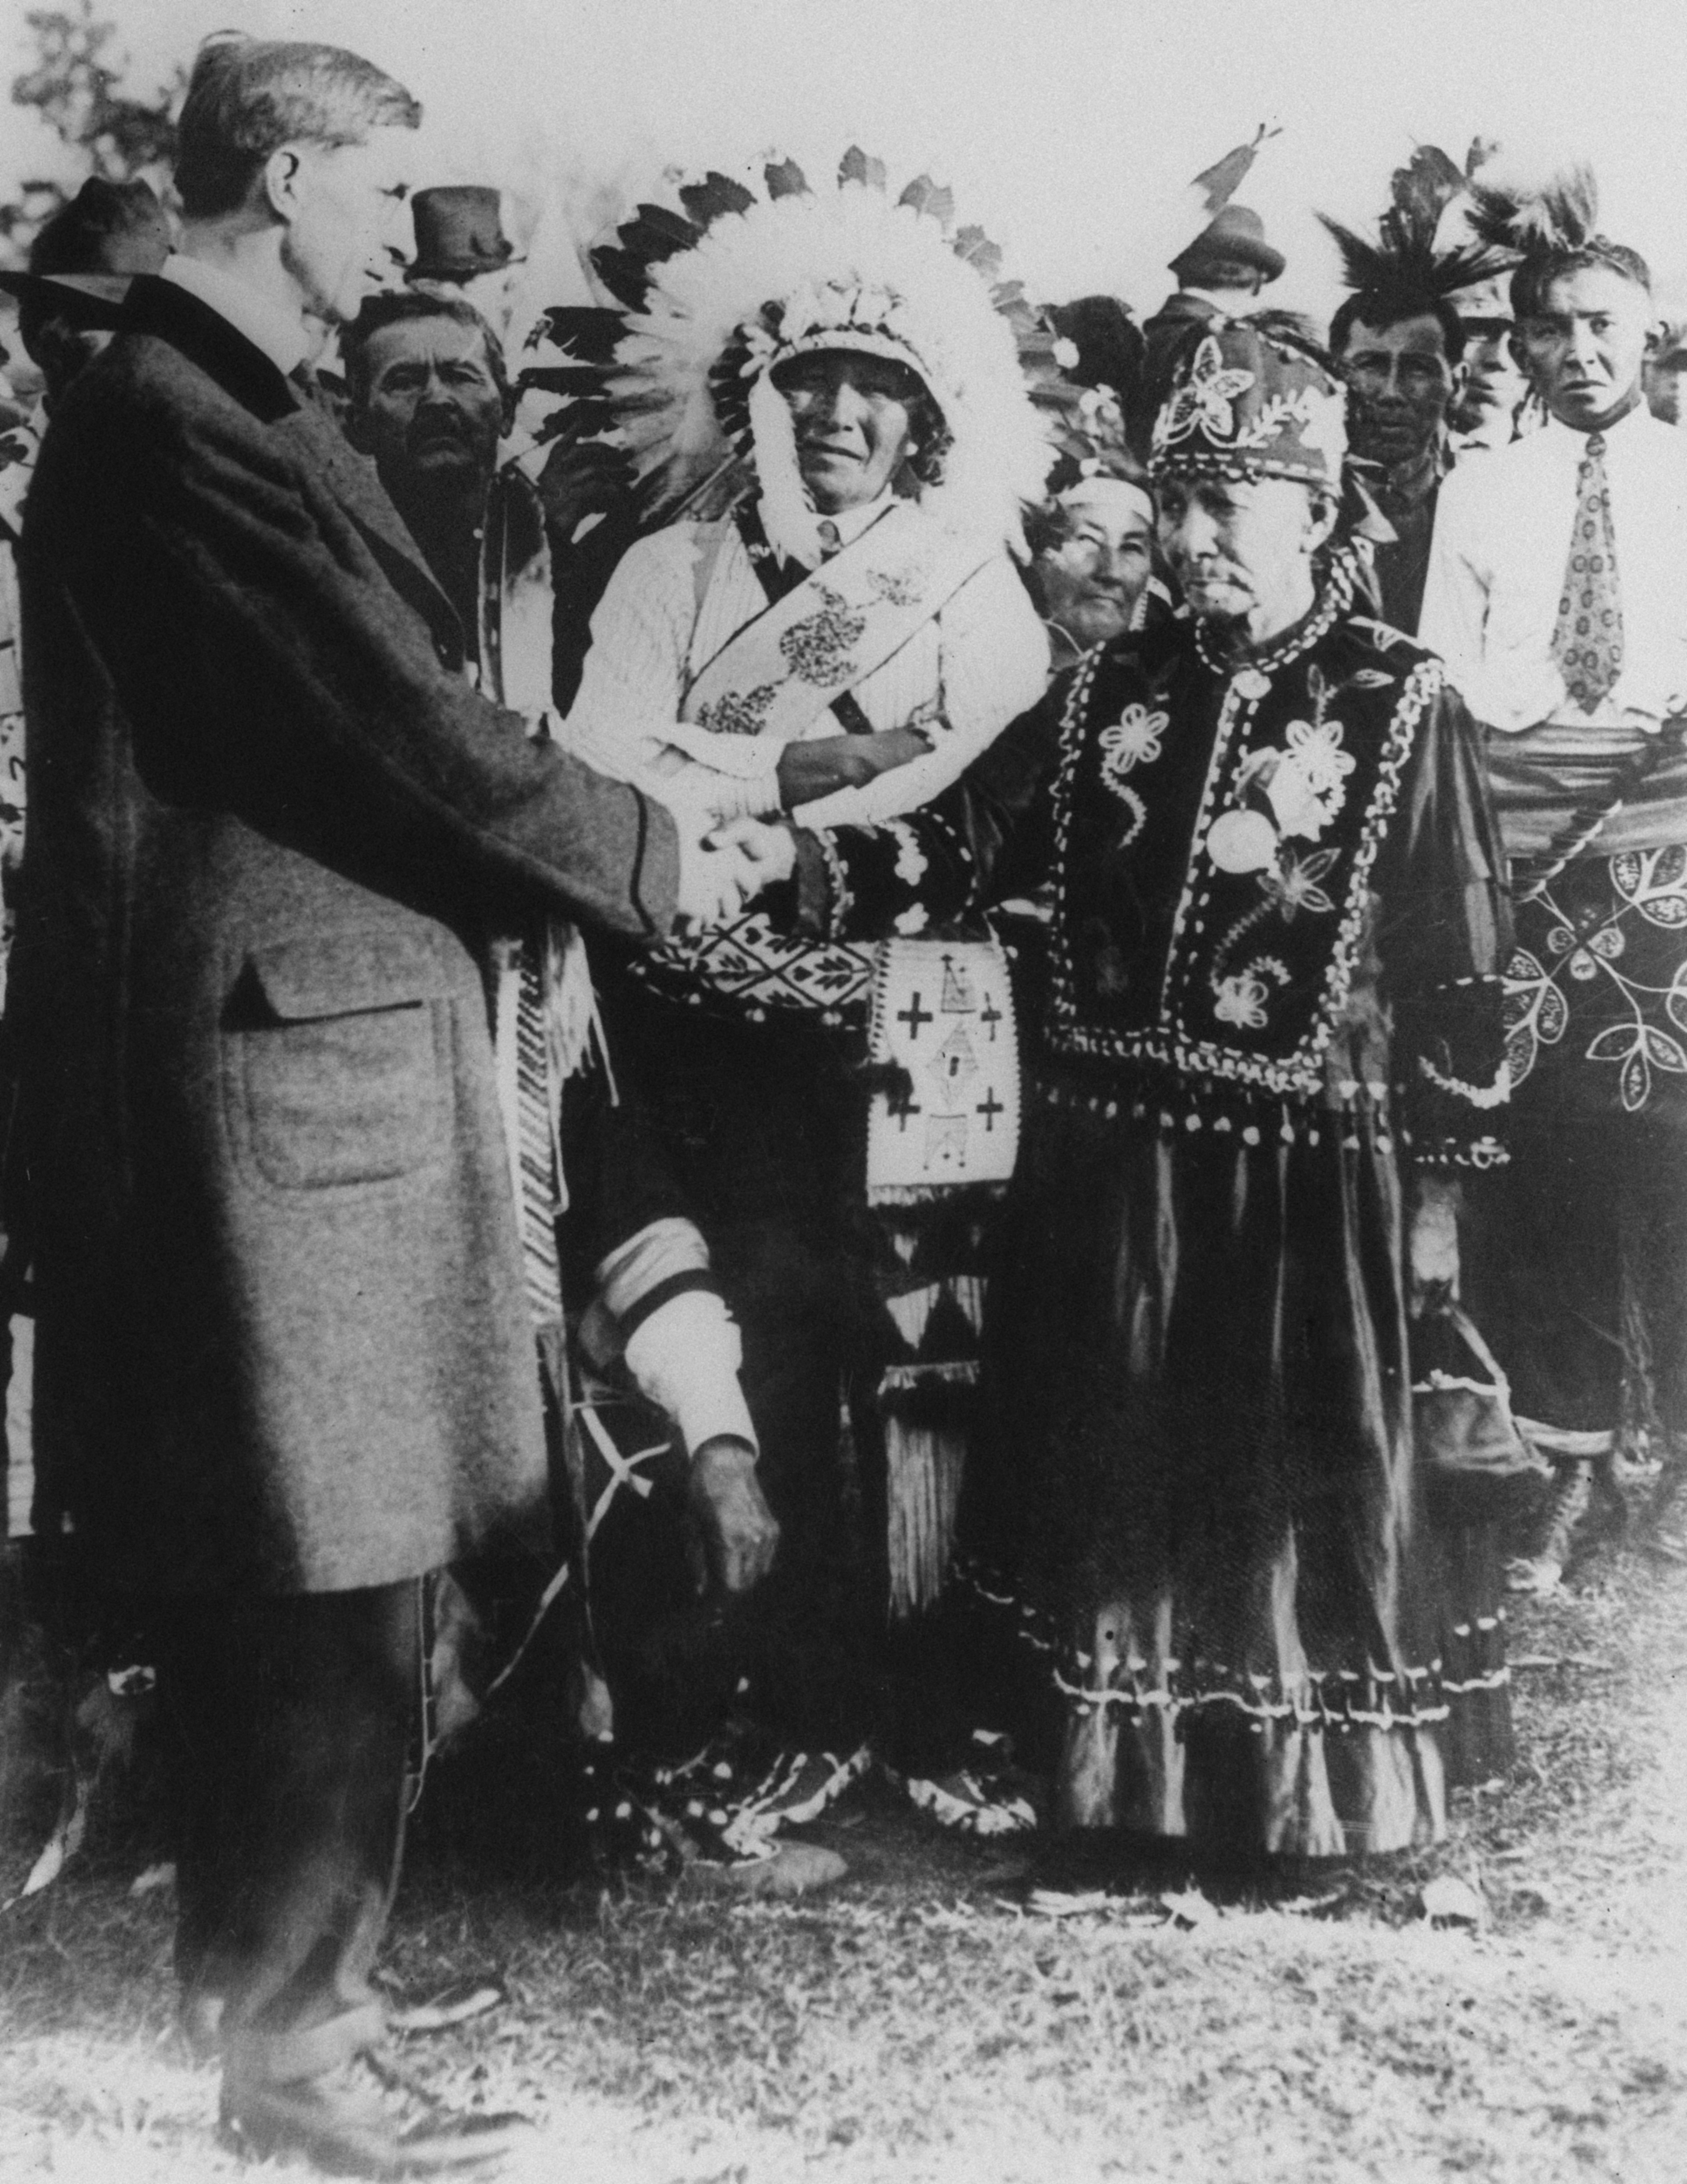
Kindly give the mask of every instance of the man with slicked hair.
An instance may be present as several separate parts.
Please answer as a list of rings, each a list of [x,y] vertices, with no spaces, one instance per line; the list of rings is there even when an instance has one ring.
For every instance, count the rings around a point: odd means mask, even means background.
[[[37,1384],[55,1440],[42,1454],[89,1566],[111,1596],[150,1602],[180,1807],[178,1959],[189,2031],[222,2056],[224,2126],[245,2146],[385,2175],[487,2158],[510,2132],[414,2103],[379,2053],[383,2020],[370,1977],[397,1875],[419,1656],[419,1582],[432,1568],[544,1525],[545,1447],[484,996],[482,939],[551,909],[638,939],[738,906],[746,851],[707,850],[635,788],[604,780],[465,684],[461,621],[377,481],[320,401],[304,320],[352,319],[386,256],[417,104],[368,61],[327,46],[220,38],[200,54],[180,123],[181,250],[130,289],[117,337],[68,392],[48,430],[28,509],[21,560],[32,803],[14,1001],[23,1060],[8,1211],[32,1247],[38,1291]]]

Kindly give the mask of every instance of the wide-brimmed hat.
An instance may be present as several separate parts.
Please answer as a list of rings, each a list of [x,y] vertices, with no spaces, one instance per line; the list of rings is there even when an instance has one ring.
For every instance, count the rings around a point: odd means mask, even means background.
[[[62,317],[83,328],[108,329],[116,326],[131,281],[137,274],[158,272],[170,251],[170,222],[156,195],[143,180],[118,185],[95,176],[44,222],[30,248],[28,270],[0,271],[0,290],[16,296],[25,309],[26,337],[29,318]]]
[[[1277,280],[1285,270],[1286,260],[1282,254],[1267,242],[1262,221],[1257,213],[1244,206],[1228,203],[1216,215],[1205,229],[1169,264],[1169,269],[1183,281],[1199,283],[1204,269],[1225,262],[1242,262],[1261,271],[1267,282]]]
[[[44,275],[0,269],[0,291],[34,303],[53,315],[62,315],[80,327],[111,330],[120,326],[124,303],[134,276],[131,275],[75,274],[72,273]]]
[[[1218,320],[1212,324],[1181,358],[1169,397],[1155,424],[1150,455],[1153,476],[1189,471],[1238,477],[1281,476],[1339,493],[1346,448],[1345,389],[1311,349],[1252,320]]]
[[[412,201],[416,254],[406,272],[406,279],[461,281],[501,270],[518,259],[515,247],[503,231],[499,191],[489,186],[454,185],[429,187],[417,192]]]

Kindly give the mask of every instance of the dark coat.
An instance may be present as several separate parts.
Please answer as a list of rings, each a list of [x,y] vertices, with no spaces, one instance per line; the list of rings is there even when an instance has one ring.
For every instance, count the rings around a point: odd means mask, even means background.
[[[667,814],[582,766],[467,688],[458,621],[365,459],[227,322],[169,282],[144,279],[131,291],[128,327],[69,393],[48,433],[30,499],[21,558],[31,808],[13,1027],[21,1080],[10,1190],[36,1268],[38,1451],[47,1487],[111,1579],[150,1591],[314,1592],[395,1582],[543,1515],[543,1440],[480,966],[482,935],[553,906],[629,936],[665,932],[673,917],[677,844]]]

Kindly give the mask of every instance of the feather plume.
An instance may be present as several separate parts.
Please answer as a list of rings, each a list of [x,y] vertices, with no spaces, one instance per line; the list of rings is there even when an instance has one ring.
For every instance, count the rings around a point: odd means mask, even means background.
[[[1414,231],[1421,231],[1433,236],[1449,202],[1466,191],[1467,184],[1464,172],[1437,145],[1418,145],[1407,165],[1395,171],[1390,186],[1395,212],[1409,222]]]
[[[1470,225],[1481,242],[1528,259],[1583,250],[1597,237],[1598,193],[1595,175],[1584,163],[1561,172],[1534,191],[1472,181]]]
[[[1347,285],[1389,321],[1434,307],[1460,289],[1501,272],[1512,263],[1512,250],[1490,236],[1450,248],[1437,248],[1437,238],[1447,206],[1470,187],[1462,171],[1437,146],[1423,145],[1392,177],[1390,205],[1378,221],[1378,239],[1373,243],[1324,214],[1317,216],[1337,244]]]

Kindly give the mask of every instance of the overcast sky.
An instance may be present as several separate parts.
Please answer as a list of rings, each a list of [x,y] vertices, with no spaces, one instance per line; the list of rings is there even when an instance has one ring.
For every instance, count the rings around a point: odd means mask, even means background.
[[[600,178],[622,198],[660,193],[664,166],[742,168],[771,153],[793,154],[817,177],[855,140],[885,159],[897,183],[925,168],[955,187],[960,218],[983,221],[1040,298],[1111,287],[1150,310],[1169,283],[1133,238],[1150,194],[1172,192],[1267,119],[1282,125],[1244,191],[1291,261],[1272,299],[1325,312],[1333,300],[1332,255],[1309,208],[1362,221],[1383,207],[1391,167],[1425,139],[1460,156],[1477,132],[1502,140],[1508,167],[1536,172],[1579,155],[1596,166],[1607,230],[1645,250],[1671,297],[1687,298],[1687,7],[1671,0],[104,0],[147,90],[208,31],[237,23],[262,34],[322,37],[357,47],[404,79],[428,109],[418,181],[492,181],[537,200],[549,181]],[[13,109],[0,109],[0,188],[51,164],[51,145]],[[24,0],[0,0],[8,80],[27,58]]]

